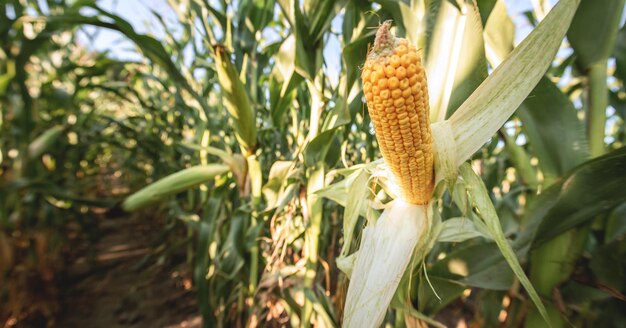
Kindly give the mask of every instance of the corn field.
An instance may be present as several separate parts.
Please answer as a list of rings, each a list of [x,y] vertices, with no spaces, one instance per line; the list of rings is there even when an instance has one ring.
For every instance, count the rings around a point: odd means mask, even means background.
[[[626,320],[626,53],[625,0],[336,0],[146,0],[139,2],[143,17],[151,17],[147,31],[140,31],[129,13],[115,9],[122,1],[69,0],[1,0],[0,9],[0,326],[14,327],[623,327]],[[118,42],[103,46],[97,33],[113,33]],[[128,58],[115,55],[122,50],[132,53]]]

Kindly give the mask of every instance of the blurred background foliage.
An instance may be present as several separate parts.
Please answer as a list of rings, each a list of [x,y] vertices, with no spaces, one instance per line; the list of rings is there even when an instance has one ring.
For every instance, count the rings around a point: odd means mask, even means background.
[[[59,281],[74,258],[71,245],[95,243],[101,233],[97,222],[135,210],[143,220],[161,219],[164,231],[154,253],[165,258],[175,250],[184,251],[205,327],[256,326],[339,326],[348,279],[336,267],[342,244],[358,248],[359,232],[343,235],[343,207],[316,192],[342,178],[342,169],[377,160],[380,156],[361,92],[360,69],[379,22],[392,18],[397,32],[422,48],[433,88],[447,88],[446,98],[431,100],[434,116],[447,118],[515,46],[515,30],[503,0],[407,0],[403,1],[325,0],[168,0],[176,22],[152,13],[164,32],[160,38],[136,32],[128,21],[89,0],[4,0],[0,5],[0,318],[8,327],[38,316],[50,324],[58,313]],[[552,67],[508,122],[472,159],[472,168],[481,175],[495,205],[504,230],[553,318],[553,326],[621,327],[626,299],[626,159],[624,121],[626,114],[626,29],[621,26],[624,0],[583,0]],[[434,246],[426,262],[429,282],[413,279],[412,307],[448,326],[537,327],[543,323],[492,241],[480,237],[457,243],[453,237]],[[84,47],[76,35],[88,25],[117,32],[136,46],[138,60],[123,60]],[[547,14],[553,1],[535,0],[524,21],[530,29]],[[416,325],[402,310],[389,311],[386,322],[393,326]],[[460,216],[461,212],[446,193],[441,211],[443,221]],[[180,171],[140,198],[128,198],[133,192]]]

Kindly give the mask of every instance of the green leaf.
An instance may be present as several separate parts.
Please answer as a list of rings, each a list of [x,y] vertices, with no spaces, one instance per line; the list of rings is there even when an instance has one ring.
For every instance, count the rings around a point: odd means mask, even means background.
[[[626,203],[622,204],[613,210],[607,219],[605,234],[605,241],[610,242],[616,240],[625,234],[626,234]]]
[[[588,155],[587,140],[585,136],[583,123],[578,119],[576,109],[566,95],[562,93],[554,83],[544,77],[539,82],[517,111],[517,115],[523,124],[522,128],[530,143],[532,151],[537,157],[544,176],[544,186],[548,186],[556,179],[577,165],[583,162]]]
[[[502,231],[499,220],[488,193],[481,179],[475,173],[467,162],[460,167],[460,173],[466,184],[468,191],[468,196],[484,221],[493,239],[512,270],[522,285],[526,290],[537,309],[549,326],[550,320],[545,308],[533,286],[524,272],[513,249],[507,240]]]
[[[7,60],[5,61],[6,65],[6,73],[2,74],[0,74],[0,97],[4,97],[8,88],[8,87],[15,76],[16,71],[15,68],[15,61],[11,60]]]
[[[613,51],[613,55],[616,60],[616,67],[615,76],[622,81],[626,81],[626,26],[621,28],[616,37],[615,43]]]
[[[509,268],[498,248],[494,243],[481,243],[469,246],[462,244],[452,252],[446,255],[444,259],[438,260],[428,272],[431,282],[435,277],[454,280],[464,285],[469,286],[494,290],[505,290],[509,289],[513,281],[513,273]],[[434,284],[435,291],[439,292]]]
[[[334,159],[337,159],[340,146],[336,141],[336,129],[330,129],[319,134],[308,144],[304,152],[306,166],[311,167],[320,162],[327,161],[332,165],[334,165]]]
[[[462,40],[460,44],[458,61],[454,76],[454,81],[452,85],[452,90],[448,103],[446,117],[449,117],[480,85],[488,75],[487,68],[487,61],[485,55],[485,46],[483,36],[483,30],[479,12],[474,1],[466,1],[462,6],[465,15],[463,20],[465,25],[462,31]],[[448,65],[454,65],[450,61]]]
[[[571,230],[555,237],[531,252],[531,266],[529,275],[539,294],[546,298],[550,298],[555,287],[557,287],[568,279],[574,270],[576,262],[581,252],[589,233],[589,228],[584,228],[577,231]]]
[[[270,107],[272,120],[274,127],[284,127],[285,125],[284,121],[286,117],[285,113],[291,108],[296,95],[295,89],[303,79],[300,75],[290,73],[290,77],[276,76],[279,74],[273,74],[269,84],[270,102]]]
[[[368,194],[370,191],[368,187],[369,175],[365,170],[360,170],[345,179],[348,186],[348,192],[343,220],[343,229],[344,241],[341,252],[342,257],[350,254],[350,248],[353,238],[353,233],[359,217],[368,199]]]
[[[331,10],[337,9],[331,1],[325,0],[320,0],[324,3],[317,3],[322,7],[311,7],[313,18],[306,16],[302,10],[299,2],[294,0],[283,0],[278,2],[283,12],[287,17],[292,28],[292,32],[295,38],[295,46],[291,50],[295,49],[295,69],[297,73],[309,80],[313,80],[321,66],[321,47],[319,46],[322,41],[323,32],[327,30],[320,31],[316,29],[329,25],[333,15],[329,15]],[[306,6],[312,6],[309,1]],[[311,23],[315,24],[315,26],[310,26]],[[315,22],[310,22],[312,18]],[[307,14],[312,14],[308,11]]]
[[[267,203],[267,209],[270,209],[276,206],[284,193],[286,186],[287,188],[288,183],[286,183],[288,176],[294,166],[294,162],[290,161],[276,161],[271,166],[267,182],[263,187],[262,191]]]
[[[446,328],[445,325],[431,318],[425,314],[420,312],[414,308],[410,302],[405,301],[401,299],[398,291],[392,300],[390,307],[402,311],[411,316],[433,327],[440,328]],[[403,280],[408,280],[405,273]],[[398,289],[405,288],[402,284]],[[408,283],[406,287],[410,287]],[[422,298],[419,300],[422,301]]]
[[[431,113],[431,120],[435,122],[443,120],[463,103],[482,82],[487,76],[487,69],[484,49],[482,24],[480,20],[480,15],[474,2],[468,0],[462,4],[462,11],[447,1],[443,1],[437,17],[437,23],[434,28],[433,36],[426,55],[426,69],[428,76]]]
[[[283,41],[280,47],[278,52],[274,57],[276,63],[276,67],[281,74],[284,81],[289,81],[295,70],[296,53],[293,50],[295,46],[296,40],[295,36],[291,34]]]
[[[437,240],[439,242],[462,242],[466,240],[478,237],[486,237],[474,224],[469,218],[460,217],[462,218],[451,218],[446,220],[442,222],[441,232]]]
[[[562,287],[560,289],[562,295],[564,300],[571,304],[578,304],[603,300],[609,298],[609,294],[599,289],[586,285],[578,283],[574,281],[570,281]]]
[[[513,137],[509,136],[503,128],[500,133],[505,142],[505,148],[513,165],[517,170],[524,184],[533,190],[537,190],[538,184],[537,173],[531,164],[530,156],[523,147],[517,144]]]
[[[486,55],[488,59],[493,66],[499,65],[502,61],[514,48],[515,26],[508,15],[505,0],[498,0],[488,18],[484,29],[485,49]],[[481,7],[481,16],[483,11],[480,3],[491,2],[491,0],[487,1],[479,1],[479,7]]]
[[[317,191],[320,196],[331,200],[337,203],[343,207],[346,207],[348,200],[348,191],[354,178],[350,179],[346,178],[342,180]],[[365,215],[365,213],[361,213],[361,215]],[[359,173],[355,173],[354,176],[355,176]]]
[[[198,226],[197,238],[196,259],[194,267],[194,281],[198,290],[198,304],[203,317],[204,322],[210,322],[209,315],[211,307],[209,299],[209,285],[206,277],[210,259],[209,248],[215,232],[216,222],[221,206],[222,199],[216,198],[212,198],[207,203],[205,207],[205,211],[202,216],[202,220]]]
[[[432,288],[424,279],[420,279],[417,291],[419,301],[419,308],[421,312],[433,315],[455,300],[462,295],[464,290],[467,289],[467,285],[453,279],[442,278],[435,275],[429,270],[428,273],[430,283],[432,284]],[[437,295],[434,294],[433,289],[436,291]]]
[[[589,265],[595,276],[602,284],[612,288],[617,291],[623,291],[626,286],[626,243],[623,241],[617,240],[596,248],[591,256],[591,261]]]
[[[228,234],[225,240],[222,242],[221,247],[216,259],[216,266],[220,273],[229,279],[233,279],[239,271],[243,268],[246,263],[245,259],[243,255],[246,250],[246,244],[250,241],[245,238],[246,233],[245,228],[245,222],[250,219],[250,214],[240,209],[237,209],[230,219],[231,223],[228,228]]]
[[[493,13],[498,10],[496,6],[500,6],[503,7],[504,0],[477,0],[477,6],[478,6],[481,17],[481,22],[482,20],[483,25],[487,25],[488,19],[492,17]],[[505,28],[503,24],[502,26],[504,28]]]
[[[546,17],[513,51],[476,90],[450,118],[457,143],[457,162],[459,166],[484,144],[501,127],[537,84],[548,68],[560,46],[570,21],[580,0],[561,0]]]
[[[625,0],[582,0],[568,32],[568,39],[577,56],[577,61],[583,70],[587,69],[596,63],[606,61],[612,52],[623,11]]]
[[[553,188],[558,192],[558,196],[541,222],[537,230],[533,246],[537,246],[564,232],[592,219],[598,214],[605,213],[622,203],[626,201],[626,176],[623,171],[626,166],[626,147],[623,147],[606,155],[590,161],[576,168],[567,176],[558,182]]]
[[[122,33],[131,40],[136,43],[139,49],[151,60],[165,69],[170,77],[174,79],[186,89],[190,91],[192,90],[188,82],[180,72],[178,68],[171,59],[170,55],[165,49],[161,43],[152,37],[142,34],[137,33],[134,28],[130,23],[118,16],[105,11],[96,6],[92,6],[100,14],[112,20],[113,24],[103,22],[94,18],[86,17],[75,17],[79,21],[87,19],[83,24],[90,24],[113,29]],[[68,23],[64,21],[68,17],[58,17],[58,21],[62,23]]]
[[[344,98],[337,99],[335,104],[326,115],[322,127],[321,132],[325,131],[337,128],[337,127],[348,124],[352,122],[349,108]]]
[[[180,87],[188,91],[199,104],[203,110],[206,117],[209,117],[209,109],[206,103],[195,91],[191,86],[189,82],[181,72],[176,64],[172,61],[171,56],[166,50],[162,44],[153,37],[135,32],[134,27],[127,21],[118,16],[101,9],[91,1],[78,1],[64,14],[46,17],[46,30],[52,33],[40,33],[36,39],[26,43],[23,48],[27,50],[20,52],[20,61],[25,62],[33,51],[54,32],[59,30],[70,29],[82,24],[97,26],[113,30],[119,31],[135,43],[142,53],[154,63],[160,66],[167,72],[169,77]],[[81,15],[80,11],[85,8],[90,8],[95,10],[100,15],[106,18],[106,21],[98,17],[92,17]]]
[[[346,66],[347,82],[347,88],[351,88],[360,78],[361,69],[367,54],[368,44],[373,43],[376,29],[365,30],[359,38],[348,44],[342,50],[343,59]]]
[[[338,1],[334,0],[312,0],[305,3],[311,7],[307,14],[309,17],[311,23],[309,29],[312,40],[321,40],[326,32],[330,30],[330,25],[332,20],[336,15],[344,6],[347,1],[343,0]]]

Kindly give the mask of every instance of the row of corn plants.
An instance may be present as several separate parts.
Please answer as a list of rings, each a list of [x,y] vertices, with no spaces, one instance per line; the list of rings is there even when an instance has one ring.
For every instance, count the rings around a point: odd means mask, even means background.
[[[120,196],[128,193],[130,186],[144,183],[150,177],[177,169],[180,165],[173,161],[159,163],[163,156],[176,156],[175,152],[161,149],[163,141],[161,132],[181,134],[180,128],[169,125],[164,116],[155,122],[148,118],[156,110],[149,101],[158,95],[143,93],[142,89],[157,89],[147,85],[149,78],[145,65],[109,59],[107,54],[90,52],[78,43],[76,22],[81,4],[74,6],[61,2],[41,2],[7,1],[0,4],[0,126],[0,303],[0,321],[3,326],[39,326],[52,325],[56,317],[67,304],[60,302],[61,286],[67,284],[66,268],[83,252],[93,255],[93,249],[82,250],[82,246],[96,242],[100,235],[96,220],[106,209],[114,206]]]

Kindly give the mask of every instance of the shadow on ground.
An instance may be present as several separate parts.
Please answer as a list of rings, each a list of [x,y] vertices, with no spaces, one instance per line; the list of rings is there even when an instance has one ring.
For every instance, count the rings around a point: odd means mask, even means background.
[[[102,237],[91,252],[84,252],[68,270],[62,298],[63,313],[55,326],[62,327],[173,327],[201,327],[202,323],[198,310],[195,296],[185,262],[184,254],[167,256],[160,262],[156,256],[159,234],[162,229],[143,217],[122,217],[114,219],[100,218],[99,229]]]

